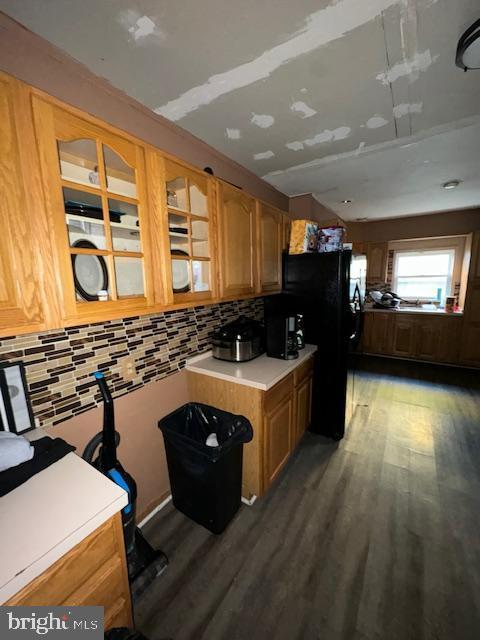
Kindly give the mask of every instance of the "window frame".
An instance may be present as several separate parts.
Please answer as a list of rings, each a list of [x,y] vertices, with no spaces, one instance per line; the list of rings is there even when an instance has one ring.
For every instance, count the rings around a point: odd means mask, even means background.
[[[420,256],[426,254],[432,254],[436,255],[448,253],[450,255],[449,274],[430,274],[427,276],[421,274],[417,275],[408,276],[410,278],[419,281],[430,279],[447,277],[447,282],[445,296],[453,296],[455,263],[456,257],[456,247],[444,247],[420,249],[394,249],[392,272],[392,290],[398,292],[398,278],[407,276],[398,276],[398,258],[405,255]],[[400,296],[405,300],[409,302],[417,302],[433,303],[437,302],[440,304],[444,301],[432,297]]]

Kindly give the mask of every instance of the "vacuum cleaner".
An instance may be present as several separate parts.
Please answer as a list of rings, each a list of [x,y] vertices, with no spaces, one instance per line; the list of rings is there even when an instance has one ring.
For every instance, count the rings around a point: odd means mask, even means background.
[[[133,600],[136,601],[149,585],[164,571],[168,564],[168,559],[163,552],[152,548],[135,524],[137,487],[134,479],[122,466],[117,457],[117,447],[120,441],[120,434],[115,430],[114,403],[103,373],[98,371],[93,374],[99,387],[104,406],[103,431],[95,435],[85,448],[82,457],[128,493],[128,503],[122,510],[122,519],[129,578]],[[93,459],[98,448],[98,457]]]

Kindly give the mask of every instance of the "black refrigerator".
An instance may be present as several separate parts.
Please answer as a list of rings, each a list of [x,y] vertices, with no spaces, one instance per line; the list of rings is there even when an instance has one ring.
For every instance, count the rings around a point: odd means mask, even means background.
[[[303,314],[305,342],[318,347],[315,357],[312,393],[312,418],[310,431],[338,440],[344,436],[346,419],[351,413],[351,407],[346,404],[351,401],[352,389],[347,395],[347,381],[353,385],[353,378],[351,374],[351,356],[359,342],[363,325],[363,303],[365,287],[366,260],[363,255],[360,260],[352,256],[352,251],[344,251],[283,256],[283,292],[279,295],[265,298],[265,315],[276,314]]]

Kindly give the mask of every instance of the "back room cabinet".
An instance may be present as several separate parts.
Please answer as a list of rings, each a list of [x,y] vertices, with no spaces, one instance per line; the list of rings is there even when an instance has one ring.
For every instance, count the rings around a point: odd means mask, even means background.
[[[416,352],[416,317],[397,317],[399,316],[392,318],[393,324],[392,354],[396,356],[405,357],[413,357]]]
[[[385,282],[386,277],[388,250],[388,243],[368,243],[368,250],[367,255],[368,259],[367,264],[367,281],[370,287],[372,283],[381,283]]]
[[[222,298],[228,298],[255,293],[256,265],[256,226],[255,203],[254,199],[238,189],[222,182],[218,182],[218,208],[219,212],[218,223],[220,261],[220,293]]]

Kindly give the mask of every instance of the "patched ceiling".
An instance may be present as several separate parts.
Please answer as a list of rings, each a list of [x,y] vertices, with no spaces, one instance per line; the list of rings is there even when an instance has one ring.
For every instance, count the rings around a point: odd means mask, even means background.
[[[0,9],[72,55],[96,73],[158,113],[162,114],[261,176],[289,195],[311,192],[323,203],[346,219],[381,218],[480,205],[480,71],[464,73],[454,65],[456,42],[463,31],[480,16],[479,0],[304,0],[300,2],[191,0],[175,3],[153,0],[0,0]],[[440,184],[455,178],[463,181],[455,191],[445,193]]]

